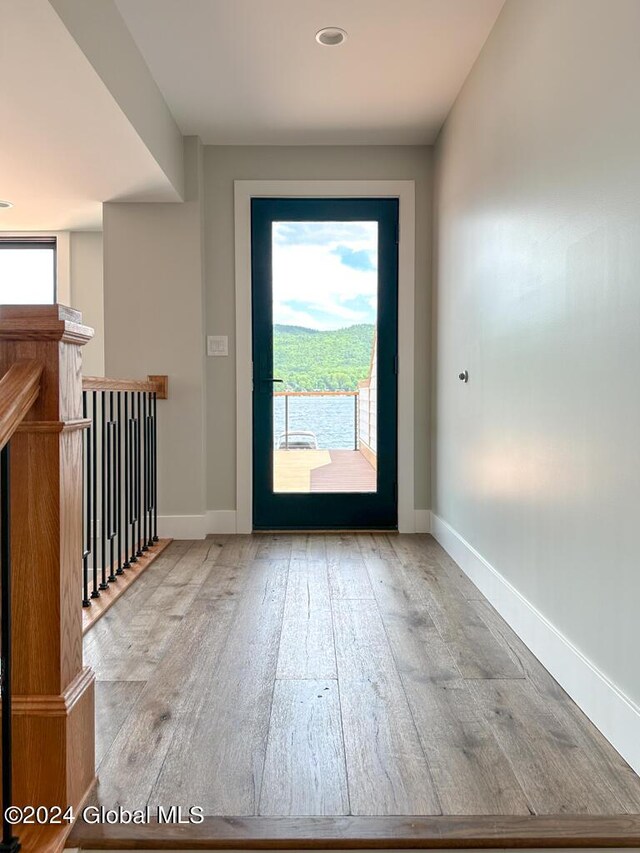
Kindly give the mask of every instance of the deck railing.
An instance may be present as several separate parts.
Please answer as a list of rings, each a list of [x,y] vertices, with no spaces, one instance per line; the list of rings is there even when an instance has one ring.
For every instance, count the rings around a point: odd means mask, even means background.
[[[83,414],[90,424],[84,435],[84,470],[83,485],[84,509],[82,571],[82,606],[89,607],[158,542],[157,505],[157,399],[167,399],[167,377],[151,376],[144,380],[117,380],[95,377],[83,377]]]
[[[284,422],[285,450],[290,448],[288,447],[289,425],[289,399],[293,397],[353,397],[354,401],[353,418],[353,434],[354,450],[358,450],[359,444],[358,431],[359,433],[358,420],[358,391],[340,390],[329,390],[325,391],[278,391],[274,392],[274,397],[284,397]]]

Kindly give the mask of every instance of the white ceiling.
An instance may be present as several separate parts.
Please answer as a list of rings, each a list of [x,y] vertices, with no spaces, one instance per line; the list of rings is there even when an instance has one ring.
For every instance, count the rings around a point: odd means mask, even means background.
[[[116,0],[116,3],[184,135],[197,134],[208,144],[426,144],[434,139],[498,15],[504,0]],[[321,47],[313,40],[317,29],[337,25],[350,33],[346,43],[336,48]]]
[[[0,210],[0,231],[88,229],[101,228],[103,200],[177,201],[176,192],[51,6],[42,0],[0,0],[0,198],[13,202],[14,208]]]
[[[418,144],[432,142],[495,20],[504,0],[116,0],[117,5],[184,135],[196,134],[209,144]],[[48,0],[0,0],[0,198],[14,202],[14,208],[0,211],[0,231],[100,228],[104,200],[179,201],[175,188]],[[321,47],[313,38],[322,26],[341,26],[350,33],[347,42],[339,48]],[[99,46],[108,51],[113,40],[105,33]]]

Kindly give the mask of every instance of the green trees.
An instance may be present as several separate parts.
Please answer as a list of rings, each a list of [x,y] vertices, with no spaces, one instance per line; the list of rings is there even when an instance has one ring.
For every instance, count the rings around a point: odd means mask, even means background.
[[[294,326],[274,325],[274,375],[285,380],[283,390],[355,390],[359,381],[368,378],[374,332],[374,325],[361,324],[338,330],[322,331]]]

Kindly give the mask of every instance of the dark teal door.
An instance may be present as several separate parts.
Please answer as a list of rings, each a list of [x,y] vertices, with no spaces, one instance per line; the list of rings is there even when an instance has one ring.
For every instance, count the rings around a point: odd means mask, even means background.
[[[397,527],[397,337],[398,199],[270,199],[252,199],[253,487],[254,529],[393,529]]]

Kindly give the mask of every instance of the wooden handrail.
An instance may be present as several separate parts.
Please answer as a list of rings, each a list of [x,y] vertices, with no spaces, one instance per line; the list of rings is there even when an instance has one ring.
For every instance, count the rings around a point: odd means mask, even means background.
[[[357,396],[359,391],[346,391],[340,390],[338,391],[278,391],[274,392],[274,396],[321,396]]]
[[[149,375],[146,380],[113,379],[104,377],[98,377],[84,376],[82,380],[82,390],[103,391],[116,391],[147,392],[156,393],[158,399],[168,399],[168,375]]]
[[[0,381],[0,450],[6,445],[38,397],[40,390],[40,380],[43,369],[43,364],[36,360],[25,360],[14,363],[7,371]]]

